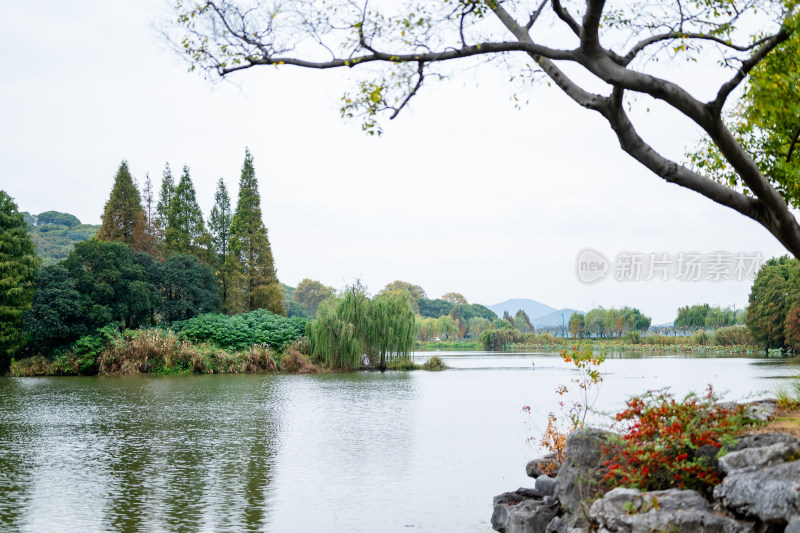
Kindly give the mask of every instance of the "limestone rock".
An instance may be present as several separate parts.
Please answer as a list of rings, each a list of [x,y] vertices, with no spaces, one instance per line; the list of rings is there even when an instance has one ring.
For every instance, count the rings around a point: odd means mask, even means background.
[[[556,453],[548,453],[546,455],[528,462],[526,466],[526,473],[529,477],[536,478],[543,475],[547,475],[548,471],[552,466],[556,472],[560,466],[558,462]]]
[[[732,471],[713,491],[714,497],[722,506],[739,515],[758,518],[766,524],[783,525],[800,518],[800,460],[763,467],[748,467]]]
[[[556,479],[555,495],[560,501],[563,508],[569,512],[577,513],[579,503],[594,496],[598,489],[600,477],[600,468],[605,458],[601,447],[608,442],[612,434],[602,430],[585,428],[575,431],[568,436],[565,449],[566,460],[559,470]]]
[[[695,491],[674,489],[661,491],[641,492],[635,489],[617,488],[605,494],[603,498],[594,502],[590,511],[591,518],[599,527],[599,532],[612,533],[649,533],[655,531],[666,531],[682,533],[754,533],[753,524],[740,522],[732,518],[714,513],[708,501]]]
[[[491,525],[496,531],[508,533],[544,533],[548,525],[558,513],[559,509],[558,503],[554,500],[546,502],[542,500],[537,496],[529,497],[539,492],[531,489],[522,489],[517,491],[503,494],[494,498],[494,510],[491,521]]]

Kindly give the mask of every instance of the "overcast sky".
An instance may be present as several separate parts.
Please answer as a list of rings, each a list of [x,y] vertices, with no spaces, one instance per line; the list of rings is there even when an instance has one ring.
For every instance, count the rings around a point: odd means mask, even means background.
[[[745,307],[751,282],[606,281],[590,286],[579,283],[574,267],[577,251],[590,246],[612,258],[622,251],[670,253],[717,250],[759,252],[767,258],[785,253],[776,240],[756,223],[693,193],[665,183],[622,153],[612,132],[601,118],[576,106],[558,91],[541,85],[530,92],[531,102],[518,111],[512,104],[505,74],[483,69],[424,89],[410,110],[384,126],[384,136],[372,139],[339,117],[339,96],[351,86],[350,72],[309,72],[291,68],[250,70],[228,83],[214,83],[192,72],[153,29],[168,5],[161,0],[62,2],[1,0],[4,15],[0,21],[0,49],[5,72],[0,79],[0,187],[14,197],[21,210],[35,213],[51,210],[73,213],[86,223],[98,223],[120,161],[125,158],[140,184],[148,172],[157,187],[166,161],[176,174],[188,163],[203,212],[210,212],[216,181],[222,176],[235,195],[245,146],[253,151],[263,208],[280,280],[293,286],[306,276],[339,288],[359,276],[374,293],[396,278],[422,285],[431,298],[455,290],[474,302],[493,304],[509,298],[532,298],[557,308],[635,305],[659,323],[672,320],[679,306],[696,303]],[[636,115],[639,132],[669,156],[678,157],[699,138],[697,131],[656,104]],[[675,70],[699,92],[716,84],[701,68]]]

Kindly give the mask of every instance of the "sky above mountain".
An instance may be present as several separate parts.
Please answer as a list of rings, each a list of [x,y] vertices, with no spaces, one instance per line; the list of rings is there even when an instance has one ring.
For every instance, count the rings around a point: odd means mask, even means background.
[[[307,276],[338,288],[358,277],[374,292],[397,278],[421,285],[431,298],[456,290],[473,302],[490,303],[512,298],[532,298],[554,306],[586,310],[595,306],[636,306],[658,323],[672,320],[679,306],[703,302],[744,307],[751,281],[618,281],[611,277],[593,285],[582,284],[575,273],[576,255],[589,246],[612,258],[626,251],[649,253],[743,251],[769,257],[785,253],[775,239],[755,223],[692,192],[666,184],[623,154],[606,123],[542,84],[523,97],[531,102],[515,110],[505,71],[488,69],[468,70],[424,89],[409,110],[385,125],[383,137],[365,137],[358,124],[340,119],[340,96],[353,86],[352,72],[312,72],[289,68],[253,70],[219,83],[187,71],[187,66],[154,27],[169,16],[170,1],[150,0],[123,3],[92,0],[77,2],[6,2],[0,26],[0,48],[7,51],[0,88],[4,127],[0,129],[0,185],[28,212],[55,210],[73,213],[86,223],[98,223],[120,160],[126,159],[140,184],[148,173],[157,185],[166,161],[176,173],[188,163],[202,208],[209,214],[216,180],[222,176],[235,194],[245,146],[251,149],[261,187],[263,208],[281,281],[294,285]],[[634,114],[641,136],[677,160],[700,137],[696,129],[655,102],[642,102]],[[701,96],[721,78],[702,63],[663,68]]]

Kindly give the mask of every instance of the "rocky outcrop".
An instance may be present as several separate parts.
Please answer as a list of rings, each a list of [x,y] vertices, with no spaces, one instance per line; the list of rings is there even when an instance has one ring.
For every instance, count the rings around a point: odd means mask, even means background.
[[[712,532],[717,533],[754,533],[753,524],[741,522],[729,517],[712,512],[712,505],[695,491],[672,489],[662,491],[642,492],[636,489],[616,488],[605,494],[604,497],[594,502],[591,507],[590,516],[600,532],[619,533],[646,533],[662,531],[694,533]]]
[[[491,520],[492,527],[497,531],[508,533],[545,533],[547,526],[559,512],[559,505],[556,499],[551,496],[544,496],[534,489],[519,489],[519,490],[502,494],[494,498],[494,510]]]
[[[751,466],[732,471],[713,491],[714,497],[723,507],[739,515],[750,518],[756,518],[768,525],[784,526],[793,521],[800,519],[800,461],[792,461],[765,467]]]
[[[536,478],[543,475],[548,475],[551,469],[556,473],[560,467],[557,455],[553,452],[539,458],[529,461],[526,466],[526,473],[529,477]]]
[[[742,437],[728,448],[728,453],[717,459],[718,448],[699,449],[697,454],[716,466],[723,481],[704,496],[694,491],[674,489],[646,492],[633,489],[618,488],[608,492],[590,506],[586,503],[597,496],[604,457],[603,446],[608,443],[612,433],[593,429],[582,429],[571,434],[567,441],[564,461],[555,478],[547,476],[538,466],[553,458],[545,458],[529,462],[526,471],[535,478],[535,489],[522,489],[496,496],[492,525],[498,531],[517,533],[576,533],[590,530],[605,533],[648,533],[654,531],[736,533],[800,533],[800,440],[788,434],[761,434]]]
[[[777,442],[768,445],[746,448],[730,452],[719,459],[719,464],[721,469],[725,474],[729,474],[737,470],[753,467],[763,467],[785,462],[797,456],[800,451],[800,441],[790,435],[786,435],[791,439],[784,442]]]
[[[565,460],[558,472],[556,479],[555,495],[559,500],[563,508],[568,512],[577,513],[579,503],[592,497],[597,493],[600,479],[600,468],[604,460],[603,445],[607,444],[613,434],[607,431],[595,429],[580,429],[570,434],[566,441],[565,454]]]

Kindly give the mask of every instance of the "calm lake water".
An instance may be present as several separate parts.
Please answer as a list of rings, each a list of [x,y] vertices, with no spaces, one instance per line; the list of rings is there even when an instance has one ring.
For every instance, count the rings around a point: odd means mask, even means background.
[[[490,531],[491,499],[495,494],[533,483],[524,473],[524,464],[538,452],[526,440],[554,406],[553,388],[575,376],[556,354],[498,355],[448,352],[440,355],[453,370],[442,372],[409,372],[308,375],[274,375],[0,379],[0,531],[244,531],[299,532]],[[628,395],[670,385],[676,393],[702,390],[710,382],[730,400],[762,397],[796,376],[800,370],[772,360],[743,358],[635,357],[606,360],[599,409],[619,409]],[[532,406],[533,418],[521,413],[524,405]],[[431,354],[417,353],[420,363]]]

